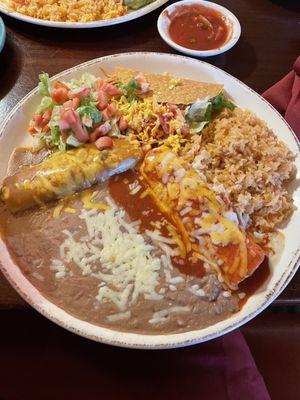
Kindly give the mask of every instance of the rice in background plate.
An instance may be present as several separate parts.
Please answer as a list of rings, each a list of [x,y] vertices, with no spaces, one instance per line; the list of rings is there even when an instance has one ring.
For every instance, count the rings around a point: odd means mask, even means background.
[[[99,20],[105,20],[123,16],[127,11],[127,7],[123,5],[123,1],[105,0],[16,0],[1,0],[9,9],[31,17],[45,20],[61,22],[89,22]]]

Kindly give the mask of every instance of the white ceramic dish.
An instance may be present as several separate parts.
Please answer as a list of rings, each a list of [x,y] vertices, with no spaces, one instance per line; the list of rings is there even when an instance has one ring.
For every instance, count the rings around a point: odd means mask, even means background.
[[[178,334],[156,335],[146,335],[120,332],[100,327],[78,319],[72,316],[46,299],[42,295],[26,278],[11,258],[4,244],[0,239],[0,263],[3,272],[12,285],[26,301],[45,316],[65,328],[82,336],[104,343],[133,348],[158,349],[186,346],[206,341],[220,336],[246,323],[267,307],[281,292],[292,278],[298,268],[300,253],[299,235],[300,217],[300,187],[294,193],[295,204],[298,208],[283,231],[286,238],[286,244],[281,258],[277,263],[271,265],[271,274],[267,282],[249,299],[240,312],[236,313],[230,318],[207,328]],[[100,74],[99,66],[111,72],[115,66],[123,66],[143,71],[162,72],[169,71],[176,76],[210,82],[216,82],[223,83],[226,91],[239,106],[250,109],[266,122],[297,156],[296,162],[298,171],[298,179],[300,175],[300,157],[299,144],[293,132],[278,112],[256,93],[241,82],[220,69],[204,62],[176,55],[153,53],[122,53],[93,60],[80,65],[59,74],[54,78],[62,78],[67,80],[78,77],[85,71],[95,74]],[[29,143],[29,137],[26,133],[28,122],[39,101],[39,96],[36,88],[24,98],[20,101],[7,117],[0,128],[0,147],[1,151],[0,166],[0,181],[2,180],[9,156],[15,146]]]
[[[0,52],[1,52],[4,46],[6,37],[6,33],[5,26],[2,19],[0,17]]]
[[[167,44],[179,52],[188,55],[196,57],[205,57],[214,56],[226,52],[235,45],[239,38],[241,33],[241,27],[238,20],[234,14],[224,7],[213,2],[200,0],[184,0],[172,4],[163,10],[158,19],[157,26],[160,35]],[[182,46],[173,41],[169,33],[169,28],[171,20],[169,16],[173,14],[178,6],[192,5],[197,4],[216,10],[225,16],[229,32],[226,42],[221,47],[211,50],[194,50]]]
[[[48,21],[40,19],[30,17],[20,13],[10,11],[5,5],[0,3],[0,12],[1,12],[13,18],[29,23],[42,26],[56,28],[80,29],[87,28],[96,28],[119,24],[127,22],[136,19],[145,15],[160,7],[160,6],[164,4],[169,0],[155,0],[150,4],[140,9],[135,11],[133,10],[124,15],[123,16],[107,20],[103,20],[88,22],[62,22]]]

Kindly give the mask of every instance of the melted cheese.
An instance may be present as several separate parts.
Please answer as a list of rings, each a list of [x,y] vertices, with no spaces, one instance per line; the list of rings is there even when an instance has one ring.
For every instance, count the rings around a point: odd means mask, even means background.
[[[141,168],[141,172],[151,188],[150,193],[163,213],[168,214],[180,232],[183,240],[174,238],[180,250],[180,255],[183,259],[192,249],[195,255],[194,259],[204,256],[217,271],[224,262],[222,252],[218,253],[218,248],[235,245],[237,250],[232,261],[229,256],[231,265],[222,267],[224,271],[228,272],[227,280],[240,281],[248,275],[248,259],[247,238],[243,230],[239,226],[239,221],[236,214],[229,210],[221,197],[217,196],[199,177],[195,170],[189,167],[188,162],[176,156],[167,148],[163,146],[147,154]],[[202,244],[203,239],[208,236],[210,240]],[[195,240],[199,240],[199,244],[195,245]],[[232,275],[239,275],[241,279],[236,277]]]
[[[81,199],[85,208],[90,209],[106,210],[110,209],[110,206],[102,202],[97,202],[93,201],[96,193],[97,195],[97,192],[92,192],[91,190],[87,190],[81,193]]]

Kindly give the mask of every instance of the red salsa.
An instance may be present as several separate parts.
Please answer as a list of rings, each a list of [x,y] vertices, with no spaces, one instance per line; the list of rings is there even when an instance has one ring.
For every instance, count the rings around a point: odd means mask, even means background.
[[[186,48],[197,50],[210,50],[219,48],[227,41],[229,34],[229,30],[227,25],[225,16],[216,10],[197,4],[180,6],[176,7],[176,11],[169,16],[171,20],[169,28],[169,35],[174,42]]]

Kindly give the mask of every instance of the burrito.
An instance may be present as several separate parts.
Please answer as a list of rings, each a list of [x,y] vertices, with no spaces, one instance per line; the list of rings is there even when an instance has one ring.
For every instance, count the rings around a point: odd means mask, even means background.
[[[124,139],[115,139],[113,148],[100,151],[94,144],[89,144],[64,152],[54,152],[47,156],[43,161],[36,165],[26,166],[23,167],[13,174],[5,178],[1,190],[1,198],[11,212],[15,212],[27,209],[37,205],[43,205],[48,202],[53,200],[57,200],[81,191],[97,183],[103,182],[113,175],[134,167],[141,156],[141,152],[137,143]]]

